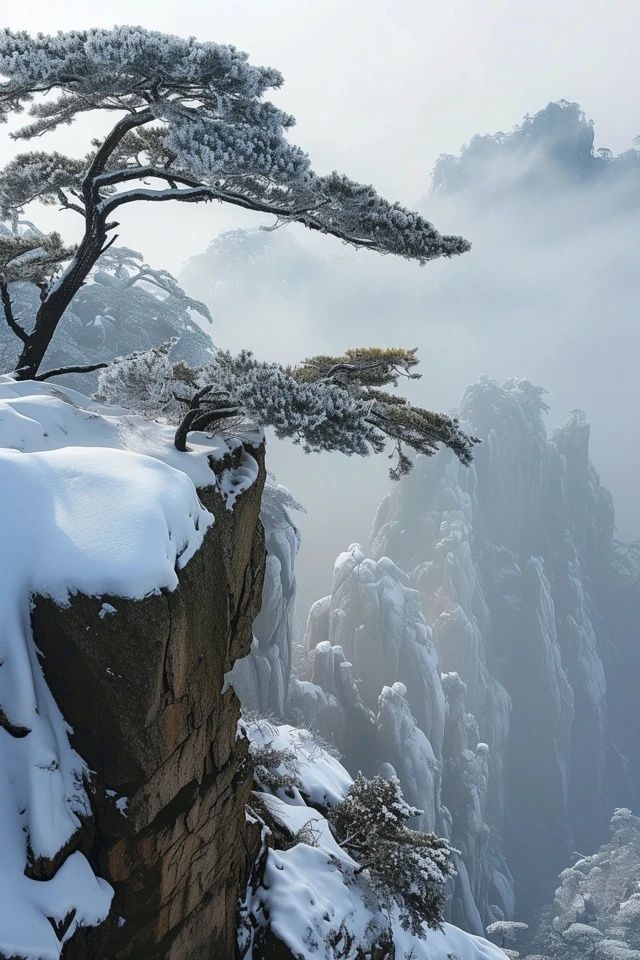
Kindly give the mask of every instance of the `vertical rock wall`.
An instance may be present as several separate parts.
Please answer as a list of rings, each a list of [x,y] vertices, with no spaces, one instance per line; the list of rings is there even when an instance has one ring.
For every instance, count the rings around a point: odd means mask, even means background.
[[[73,733],[71,741],[93,772],[88,788],[93,815],[74,840],[115,891],[109,919],[99,928],[81,930],[62,948],[64,958],[124,960],[220,960],[234,956],[236,910],[256,842],[245,820],[245,804],[252,785],[244,741],[238,738],[239,701],[231,688],[222,693],[225,672],[250,650],[252,622],[259,611],[265,556],[259,513],[263,468],[258,482],[239,496],[230,511],[213,487],[200,491],[201,499],[216,518],[199,551],[181,572],[177,590],[137,601],[76,596],[65,609],[37,597],[32,614],[34,638],[42,654],[45,677]],[[115,611],[104,616],[104,602]]]

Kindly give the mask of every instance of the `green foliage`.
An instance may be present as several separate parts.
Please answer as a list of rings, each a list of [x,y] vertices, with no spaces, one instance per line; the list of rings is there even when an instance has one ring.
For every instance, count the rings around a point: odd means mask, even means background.
[[[347,384],[356,384],[362,387],[379,387],[390,384],[396,385],[401,376],[417,379],[421,375],[412,371],[419,363],[416,349],[367,347],[350,348],[343,356],[318,355],[307,359],[293,369],[293,375],[301,382],[315,382],[328,379]]]
[[[401,396],[395,397],[368,383],[395,384],[403,370],[410,371],[417,364],[416,351],[361,348],[349,352],[345,358],[315,357],[294,368],[257,361],[248,350],[235,355],[220,350],[209,364],[197,369],[171,364],[166,346],[116,362],[100,375],[99,398],[134,408],[146,414],[181,419],[175,438],[178,449],[185,449],[188,431],[227,428],[230,424],[249,423],[261,427],[273,427],[278,437],[292,439],[308,452],[335,451],[363,456],[383,451],[388,440],[393,441],[396,464],[389,473],[394,480],[408,472],[412,465],[404,447],[431,457],[441,444],[451,449],[462,463],[469,464],[477,439],[463,432],[457,419],[412,406]]]
[[[410,404],[405,397],[380,389],[389,385],[396,387],[401,377],[418,380],[422,375],[414,371],[418,364],[417,349],[366,347],[348,349],[345,354],[337,357],[322,355],[307,359],[292,371],[294,377],[301,382],[335,382],[353,395],[370,403],[369,419],[388,438],[394,442],[396,462],[389,474],[394,481],[410,472],[412,463],[404,448],[410,447],[414,452],[429,456],[436,452],[439,443],[449,447],[464,464],[471,463],[473,445],[480,441],[463,433],[457,419]]]

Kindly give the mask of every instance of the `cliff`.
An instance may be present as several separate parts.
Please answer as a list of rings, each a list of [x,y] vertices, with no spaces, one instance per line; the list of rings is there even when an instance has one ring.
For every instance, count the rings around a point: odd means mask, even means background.
[[[367,553],[355,544],[336,561],[332,593],[311,607],[305,640],[314,665],[311,678],[291,685],[290,708],[339,744],[350,771],[393,765],[411,802],[424,810],[424,827],[446,834],[461,853],[447,916],[474,933],[496,918],[527,915],[546,900],[573,850],[593,850],[602,841],[615,804],[637,805],[634,691],[640,662],[634,640],[639,608],[637,547],[613,543],[613,504],[589,459],[589,424],[579,410],[550,434],[545,430],[543,391],[522,379],[499,384],[486,379],[468,389],[459,408],[464,425],[484,439],[471,468],[463,468],[445,451],[431,459],[419,458],[415,470],[381,503]]]
[[[2,591],[2,664],[0,668],[0,847],[0,955],[23,960],[99,957],[172,960],[234,956],[236,910],[259,838],[246,822],[245,809],[251,782],[245,739],[238,737],[239,703],[231,688],[222,693],[225,672],[250,649],[252,622],[259,610],[265,555],[259,512],[264,472],[262,447],[195,439],[191,453],[181,456],[171,449],[171,430],[57,388],[3,381],[1,388],[3,449],[0,459],[4,546],[14,561]]]

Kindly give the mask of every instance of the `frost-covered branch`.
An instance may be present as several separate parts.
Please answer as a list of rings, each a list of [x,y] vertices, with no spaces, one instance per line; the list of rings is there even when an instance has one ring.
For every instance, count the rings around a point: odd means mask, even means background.
[[[97,362],[97,363],[81,365],[74,365],[53,369],[37,375],[32,378],[36,381],[43,381],[55,377],[72,374],[79,374],[88,373],[107,368],[110,365],[109,362]]]
[[[236,356],[220,350],[211,362],[198,369],[172,362],[170,344],[117,361],[100,374],[98,393],[101,399],[133,408],[151,417],[162,417],[178,424],[175,439],[177,449],[185,451],[189,432],[230,428],[234,423],[262,427],[272,427],[278,437],[291,439],[309,452],[335,451],[362,456],[382,452],[390,439],[398,462],[390,472],[394,480],[411,470],[412,463],[404,448],[430,456],[442,445],[449,447],[464,464],[469,463],[477,439],[464,433],[455,418],[410,405],[403,397],[380,391],[378,384],[395,384],[401,371],[409,371],[418,363],[414,350],[363,348],[350,351],[340,364],[335,358],[315,357],[294,368],[258,361],[246,350]],[[324,367],[336,371],[329,377]]]

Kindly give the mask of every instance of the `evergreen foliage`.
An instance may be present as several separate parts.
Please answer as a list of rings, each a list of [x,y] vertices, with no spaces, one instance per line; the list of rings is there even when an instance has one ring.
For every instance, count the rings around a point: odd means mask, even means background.
[[[445,839],[412,830],[406,823],[421,812],[405,802],[398,779],[378,776],[368,779],[359,774],[343,801],[329,810],[328,817],[339,843],[359,863],[355,873],[366,871],[382,905],[389,907],[394,903],[398,906],[402,925],[416,936],[424,932],[424,924],[438,930],[443,920],[444,889],[447,878],[452,875],[451,849]]]
[[[296,756],[292,750],[278,749],[268,743],[259,745],[254,743],[251,747],[251,753],[254,769],[254,779],[257,789],[268,793],[277,794],[280,790],[290,793],[303,787],[300,778],[294,773]]]
[[[306,452],[335,451],[363,456],[383,451],[388,440],[393,442],[396,462],[390,473],[393,480],[408,472],[412,465],[404,447],[428,456],[434,454],[441,443],[450,448],[464,464],[469,464],[476,439],[465,434],[456,419],[411,405],[403,398],[378,389],[381,384],[395,385],[401,375],[417,376],[411,372],[417,363],[416,350],[359,348],[340,358],[314,357],[293,368],[258,361],[246,350],[235,356],[223,350],[201,369],[171,361],[171,342],[160,347],[119,360],[101,372],[97,397],[107,402],[118,403],[152,417],[163,417],[178,423],[175,446],[185,451],[188,432],[253,425],[274,428],[276,435],[302,445]]]
[[[214,353],[210,336],[192,319],[195,312],[211,323],[211,315],[205,304],[188,296],[168,271],[156,269],[145,262],[142,254],[124,247],[112,246],[101,256],[70,304],[49,348],[48,359],[52,367],[66,369],[70,366],[92,366],[172,338],[178,341],[173,351],[174,357],[195,363]],[[56,234],[44,235],[31,223],[20,221],[10,226],[0,224],[0,290],[9,326],[0,326],[0,371],[7,371],[15,366],[20,348],[31,333],[41,299],[48,286],[47,277],[74,251],[64,245]],[[89,374],[81,374],[70,384],[85,392],[96,388]]]

